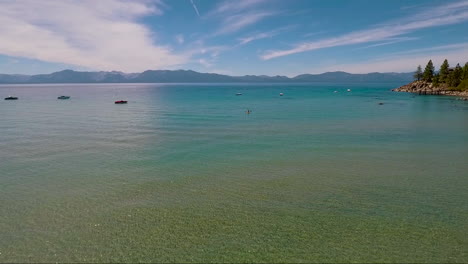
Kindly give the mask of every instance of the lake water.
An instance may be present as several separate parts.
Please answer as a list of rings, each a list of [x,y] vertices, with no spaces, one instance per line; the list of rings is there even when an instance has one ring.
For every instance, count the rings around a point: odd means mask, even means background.
[[[451,97],[421,96],[389,91],[402,84],[120,84],[90,85],[65,84],[61,85],[0,85],[0,96],[16,95],[17,101],[0,101],[0,262],[351,262],[468,262],[468,103]],[[128,105],[114,105],[114,100],[128,100]],[[58,95],[70,95],[70,100],[57,100]]]

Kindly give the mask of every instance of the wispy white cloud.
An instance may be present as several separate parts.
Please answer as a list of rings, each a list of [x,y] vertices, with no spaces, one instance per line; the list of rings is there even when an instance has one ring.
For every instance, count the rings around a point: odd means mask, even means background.
[[[230,46],[203,46],[203,44],[202,43],[199,47],[195,47],[191,50],[191,54],[195,55],[200,54],[204,55],[208,55],[211,57],[218,57],[220,53],[227,50],[231,48]]]
[[[232,13],[241,12],[267,2],[267,0],[238,0],[234,1],[230,0],[225,0],[217,5],[215,8],[209,15],[218,15],[228,13]]]
[[[438,53],[442,52],[442,53],[455,51],[459,50],[463,50],[467,48],[468,48],[468,42],[464,42],[466,43],[460,43],[444,45],[437,46],[425,48],[420,48],[394,52],[386,55],[396,56],[399,55],[416,54],[420,54],[419,53],[423,54],[427,54]]]
[[[362,47],[356,48],[359,49],[365,49],[375,47],[383,46],[397,43],[409,41],[414,40],[420,39],[417,37],[398,37],[396,38],[391,38],[387,39],[387,41],[370,45]]]
[[[189,43],[190,49],[185,51],[184,53],[187,57],[191,58],[189,63],[199,64],[206,68],[212,68],[218,61],[221,53],[232,48],[231,46],[225,46],[221,45],[217,46],[210,46],[205,44],[203,40],[198,40],[193,42]]]
[[[209,61],[206,59],[199,59],[198,62],[200,64],[206,68],[209,68],[213,66],[213,63]]]
[[[193,0],[190,0],[191,3],[198,17],[200,17],[200,14],[198,8],[195,4]]]
[[[421,65],[424,67],[431,58],[436,68],[440,66],[445,59],[449,60],[450,65],[456,65],[456,63],[464,64],[468,57],[468,42],[466,43],[462,43],[450,45],[445,45],[422,49],[408,50],[404,52],[397,52],[366,61],[356,63],[340,64],[329,65],[329,66],[316,69],[315,72],[332,71],[340,70],[352,73],[385,72],[410,72],[415,70],[417,65]]]
[[[183,44],[185,41],[184,36],[181,34],[177,34],[175,37],[176,40],[178,44]]]
[[[79,1],[69,0],[52,0],[46,1],[24,0],[1,0],[0,5],[0,54],[18,57],[30,58],[50,62],[62,63],[95,69],[104,70],[138,71],[148,69],[166,68],[184,63],[190,58],[175,54],[169,46],[155,44],[158,40],[157,35],[145,26],[137,22],[141,17],[152,15],[163,15],[163,3],[158,0],[149,1],[145,0],[128,1],[116,0],[83,0]]]
[[[262,60],[267,60],[283,56],[309,51],[332,47],[349,45],[381,41],[386,39],[403,35],[421,29],[445,25],[460,23],[468,20],[468,1],[457,2],[443,6],[433,7],[412,15],[409,17],[379,25],[373,28],[349,33],[337,37],[322,39],[317,41],[301,43],[292,48],[283,50],[276,50],[268,51],[261,56]]]
[[[296,26],[294,25],[290,26],[288,26],[265,32],[261,32],[259,33],[253,34],[247,37],[237,39],[239,40],[239,45],[244,45],[253,41],[267,38],[271,38],[279,34],[284,31],[292,28]]]
[[[249,36],[250,37],[240,38],[239,41],[240,41],[239,43],[240,45],[244,45],[253,41],[268,38],[270,38],[278,34],[277,32],[270,31],[268,32],[264,32]]]
[[[223,22],[223,24],[220,28],[216,33],[216,35],[223,34],[232,33],[238,31],[243,28],[256,23],[257,22],[269,16],[271,16],[275,14],[276,13],[270,12],[253,12],[255,13],[238,14],[226,17]]]
[[[238,0],[234,1],[230,0],[225,0],[216,6],[207,16],[208,18],[221,19],[221,26],[215,32],[212,36],[215,36],[233,33],[256,23],[266,18],[277,14],[277,12],[262,10],[258,8],[261,4],[267,3],[267,0]]]

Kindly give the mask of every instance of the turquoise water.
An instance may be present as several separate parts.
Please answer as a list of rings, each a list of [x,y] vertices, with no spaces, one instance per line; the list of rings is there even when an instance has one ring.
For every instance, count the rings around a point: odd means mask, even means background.
[[[61,85],[0,85],[0,96],[18,95],[19,101],[0,101],[0,262],[341,262],[468,262],[468,171],[468,103],[451,97],[423,96],[391,92],[398,84],[170,84],[126,84],[84,85],[65,84]],[[128,100],[128,105],[114,105],[114,100]],[[70,95],[71,100],[56,100],[58,95]]]

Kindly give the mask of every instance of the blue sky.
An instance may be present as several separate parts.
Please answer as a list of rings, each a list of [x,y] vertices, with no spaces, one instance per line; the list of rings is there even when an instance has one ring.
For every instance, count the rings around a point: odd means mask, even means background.
[[[432,58],[437,68],[446,57],[452,66],[468,62],[468,1],[347,0],[185,0],[0,0],[0,73],[31,74],[48,73],[65,69],[92,71],[102,70],[107,71],[139,72],[149,69],[190,69],[202,72],[212,72],[234,75],[256,74],[293,76],[304,73],[320,73],[328,71],[345,71],[353,73],[382,72],[404,72],[413,71],[419,63],[424,67],[428,60]]]

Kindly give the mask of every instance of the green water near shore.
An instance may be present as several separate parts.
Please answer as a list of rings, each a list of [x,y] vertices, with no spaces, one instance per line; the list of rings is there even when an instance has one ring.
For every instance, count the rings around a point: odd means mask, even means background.
[[[409,94],[392,93],[387,90],[398,86],[385,84],[353,85],[109,85],[1,86],[0,93],[19,95],[20,101],[0,103],[0,167],[2,172],[0,178],[0,262],[419,262],[467,262],[468,171],[468,103],[448,97],[413,97]],[[129,105],[112,105],[113,99],[129,99]],[[69,101],[55,101],[58,94],[72,95]],[[247,108],[254,110],[250,116],[244,113]]]

